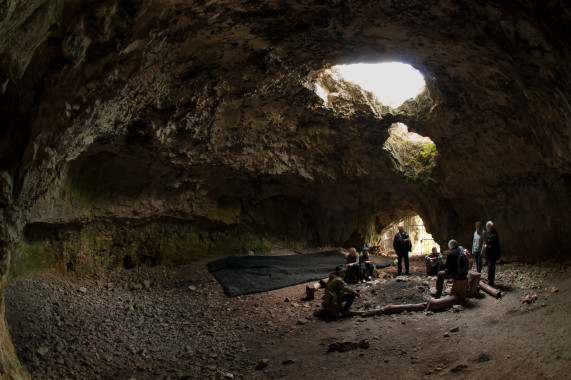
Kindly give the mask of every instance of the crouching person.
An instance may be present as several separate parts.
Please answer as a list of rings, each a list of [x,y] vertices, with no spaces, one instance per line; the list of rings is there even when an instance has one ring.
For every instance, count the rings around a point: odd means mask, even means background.
[[[343,279],[345,277],[346,271],[345,266],[339,265],[331,275],[325,287],[322,306],[328,312],[330,317],[336,317],[340,314],[347,315],[356,297],[360,294],[347,285]]]
[[[442,293],[445,279],[458,279],[466,277],[468,271],[464,270],[461,274],[460,271],[461,265],[460,261],[460,257],[462,254],[457,241],[455,240],[449,240],[448,246],[450,250],[447,255],[445,264],[444,265],[444,270],[438,272],[436,284],[436,289],[435,298],[440,298]]]

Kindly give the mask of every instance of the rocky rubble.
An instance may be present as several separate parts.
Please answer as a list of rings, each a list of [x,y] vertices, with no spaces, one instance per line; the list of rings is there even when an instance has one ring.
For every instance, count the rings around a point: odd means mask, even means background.
[[[323,322],[313,317],[313,312],[320,306],[322,291],[317,291],[315,300],[303,301],[305,284],[266,293],[232,298],[227,297],[220,286],[200,264],[175,268],[155,267],[113,271],[106,275],[89,278],[62,278],[47,274],[23,277],[10,286],[7,293],[7,319],[19,356],[34,378],[67,378],[71,379],[94,378],[248,378],[251,371],[263,369],[268,363],[260,358],[252,358],[250,352],[261,344],[274,346],[282,340],[310,331]],[[363,295],[355,303],[355,310],[368,310],[387,305],[421,302],[429,297],[430,282],[420,275],[423,268],[416,266],[414,276],[395,279],[392,275],[393,267],[382,270],[383,276],[368,283],[355,285]],[[546,294],[553,273],[547,268],[516,263],[500,266],[496,282],[510,285],[510,292],[523,293],[533,288],[542,296]],[[368,349],[369,341],[356,340],[330,342],[329,350],[344,352],[358,348]],[[353,318],[357,324],[368,322],[368,318]],[[412,313],[427,318],[435,313]],[[284,365],[292,363],[291,358],[283,357]],[[455,333],[461,328],[453,327],[448,331]],[[534,287],[534,282],[543,284],[542,288]],[[393,321],[400,316],[389,316]]]

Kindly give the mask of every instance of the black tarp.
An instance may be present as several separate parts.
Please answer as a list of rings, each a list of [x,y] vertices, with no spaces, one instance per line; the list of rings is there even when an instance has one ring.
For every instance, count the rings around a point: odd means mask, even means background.
[[[327,278],[337,265],[345,264],[345,255],[339,251],[328,251],[319,253],[281,256],[232,256],[208,263],[208,269],[221,284],[228,295],[233,296],[269,291],[319,279]],[[391,259],[379,263],[374,259],[375,266],[380,267],[390,265]]]
[[[328,251],[312,254],[305,254],[281,256],[232,256],[208,263],[208,269],[221,284],[228,295],[235,296],[268,291],[328,277],[330,272],[334,271],[335,267],[345,262],[345,255],[339,251]]]

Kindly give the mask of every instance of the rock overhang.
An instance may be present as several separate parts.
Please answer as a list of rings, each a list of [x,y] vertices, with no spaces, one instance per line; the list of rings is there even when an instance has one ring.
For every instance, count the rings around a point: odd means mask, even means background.
[[[569,18],[569,10],[556,2],[540,6],[521,2],[518,7],[490,2],[484,5],[428,4],[414,2],[407,6],[353,2],[270,2],[255,6],[246,2],[193,3],[156,1],[128,4],[117,2],[89,3],[80,8],[73,3],[30,2],[35,14],[16,7],[4,11],[2,55],[3,111],[9,116],[5,135],[14,142],[5,147],[4,168],[14,180],[13,213],[21,212],[20,223],[77,223],[174,216],[185,221],[211,219],[275,234],[309,235],[313,244],[341,244],[375,220],[388,220],[416,209],[441,241],[462,235],[467,240],[474,219],[494,219],[508,227],[507,238],[516,241],[512,253],[528,252],[544,244],[518,239],[536,223],[538,210],[543,210],[542,221],[553,227],[568,220],[556,212],[566,205],[567,182],[559,180],[569,168],[568,96],[565,41],[556,32]],[[331,107],[323,107],[321,100],[307,85],[324,70],[338,63],[402,60],[422,71],[427,83],[427,93],[395,110],[382,109],[362,92],[356,100],[337,96]],[[440,151],[433,184],[424,184],[401,178],[382,149],[392,123],[404,122],[410,129],[432,138]],[[219,199],[232,199],[230,210],[220,211]]]

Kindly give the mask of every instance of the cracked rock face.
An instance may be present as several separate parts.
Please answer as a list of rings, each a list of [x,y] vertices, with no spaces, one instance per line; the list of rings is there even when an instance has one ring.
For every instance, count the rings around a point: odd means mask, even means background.
[[[475,220],[494,220],[501,235],[503,254],[533,257],[564,255],[561,242],[569,240],[569,192],[571,185],[569,6],[561,1],[520,1],[508,4],[488,1],[471,4],[443,0],[436,5],[418,1],[266,1],[118,1],[85,2],[34,0],[23,2],[7,1],[0,4],[0,79],[2,123],[0,193],[2,274],[7,272],[11,258],[23,255],[24,241],[49,241],[51,250],[68,256],[57,264],[76,269],[90,252],[106,252],[109,266],[130,260],[160,260],[165,251],[180,253],[189,245],[205,252],[261,248],[273,240],[297,245],[362,244],[369,228],[378,229],[407,214],[418,212],[440,244],[453,237],[469,247]],[[370,94],[350,84],[335,80],[324,71],[336,64],[397,60],[410,63],[424,75],[428,90],[395,110],[382,105]],[[403,177],[383,147],[392,124],[398,122],[435,142],[439,156],[430,181],[420,182]],[[315,91],[316,83],[328,92],[326,103]],[[6,364],[6,372],[18,373],[17,365]]]

